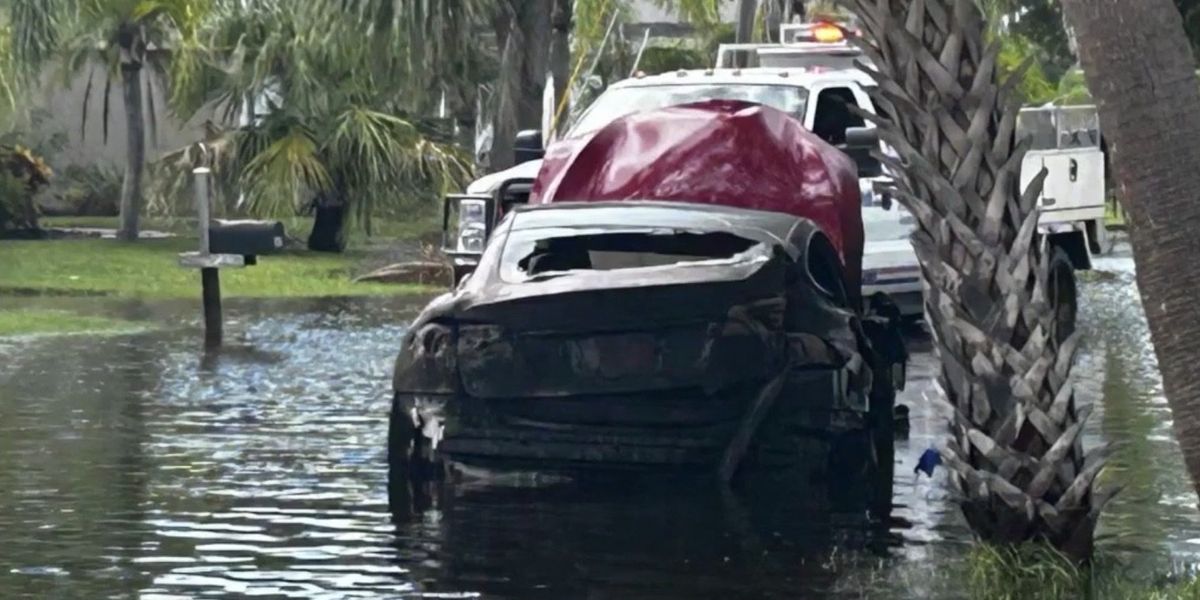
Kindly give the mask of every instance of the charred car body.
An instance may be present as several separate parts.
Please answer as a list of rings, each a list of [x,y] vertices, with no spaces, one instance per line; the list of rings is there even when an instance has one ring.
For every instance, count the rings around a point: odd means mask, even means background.
[[[411,469],[410,460],[492,468],[563,470],[692,466],[717,470],[727,477],[746,465],[793,466],[818,471],[886,463],[895,384],[905,356],[894,316],[865,316],[859,307],[862,228],[857,170],[853,162],[780,111],[751,103],[718,101],[634,114],[617,120],[589,136],[552,146],[535,182],[530,205],[496,206],[503,198],[459,198],[505,215],[478,233],[483,250],[473,273],[428,306],[409,330],[396,365],[390,443],[391,466]]]

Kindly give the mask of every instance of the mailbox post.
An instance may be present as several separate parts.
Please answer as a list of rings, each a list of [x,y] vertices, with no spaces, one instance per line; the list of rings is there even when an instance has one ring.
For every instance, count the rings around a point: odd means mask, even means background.
[[[223,320],[220,291],[219,270],[215,267],[202,267],[201,272],[202,300],[205,330],[205,347],[219,347],[223,340]],[[211,171],[205,167],[194,169],[195,185],[199,217],[199,226],[200,254],[210,256],[210,240],[209,236],[210,208],[208,200],[208,181]]]
[[[205,347],[219,347],[223,340],[223,318],[221,300],[219,268],[224,267],[239,267],[245,264],[241,257],[217,254],[211,252],[210,228],[209,179],[211,172],[207,167],[199,167],[193,170],[198,219],[199,251],[194,253],[185,253],[180,255],[180,265],[186,268],[199,268],[201,276],[203,315],[205,332]]]
[[[206,347],[219,347],[223,340],[223,320],[219,273],[221,268],[240,268],[257,263],[257,255],[283,248],[284,234],[283,224],[276,222],[245,221],[227,222],[211,220],[209,200],[209,186],[210,168],[200,167],[193,170],[196,195],[198,219],[199,248],[197,252],[182,253],[179,257],[180,267],[200,269]]]

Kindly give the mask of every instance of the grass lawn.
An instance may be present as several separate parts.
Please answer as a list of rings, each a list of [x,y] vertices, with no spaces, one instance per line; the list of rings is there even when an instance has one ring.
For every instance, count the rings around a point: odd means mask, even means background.
[[[199,273],[177,266],[177,253],[196,249],[195,239],[177,238],[161,240],[143,240],[133,243],[95,239],[37,241],[0,241],[0,294],[37,294],[100,295],[141,298],[191,298],[199,296]],[[258,265],[242,269],[226,269],[221,272],[222,294],[228,297],[311,297],[409,293],[427,290],[423,287],[352,283],[351,276],[355,264],[364,254],[352,251],[337,255],[294,251],[260,257]]]
[[[349,234],[348,246],[352,249],[372,246],[378,242],[398,239],[412,240],[437,237],[441,230],[441,213],[431,209],[418,211],[405,220],[392,220],[376,219],[372,225],[372,235],[368,237],[361,227],[351,227]],[[43,228],[93,228],[118,229],[118,217],[69,216],[65,217],[43,217],[38,221]],[[143,230],[162,231],[184,236],[194,236],[197,228],[196,218],[151,218],[143,217],[139,223]],[[279,219],[284,225],[288,236],[301,240],[307,239],[312,227],[312,218],[305,216],[293,216]]]
[[[24,309],[6,310],[0,309],[0,337],[52,333],[95,333],[135,331],[144,327],[134,322],[92,315],[83,315],[72,311],[26,308]]]

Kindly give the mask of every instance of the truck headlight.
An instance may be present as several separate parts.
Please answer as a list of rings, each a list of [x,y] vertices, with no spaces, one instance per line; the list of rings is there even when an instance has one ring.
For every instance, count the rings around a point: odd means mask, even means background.
[[[482,253],[486,241],[487,229],[486,201],[464,199],[459,202],[457,251],[471,253]]]

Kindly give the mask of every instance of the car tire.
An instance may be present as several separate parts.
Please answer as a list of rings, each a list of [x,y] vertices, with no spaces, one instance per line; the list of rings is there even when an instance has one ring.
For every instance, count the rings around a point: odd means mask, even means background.
[[[1052,246],[1047,275],[1047,299],[1054,313],[1053,337],[1056,343],[1061,345],[1075,332],[1078,312],[1078,292],[1074,266],[1064,249]]]

